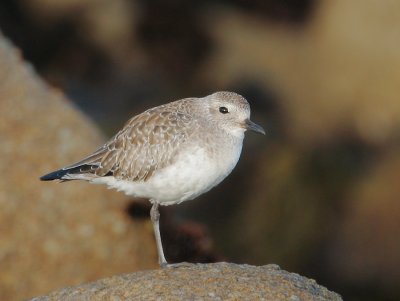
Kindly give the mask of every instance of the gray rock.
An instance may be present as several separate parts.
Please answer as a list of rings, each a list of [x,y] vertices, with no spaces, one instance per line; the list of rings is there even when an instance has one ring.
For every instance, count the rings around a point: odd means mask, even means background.
[[[30,301],[83,300],[274,300],[286,300],[290,301],[305,300],[342,300],[341,296],[317,284],[314,280],[308,279],[297,274],[287,272],[274,265],[259,266],[241,265],[229,263],[216,263],[214,264],[194,264],[173,268],[145,271],[124,275],[116,276],[91,283],[59,290],[46,296],[34,298]]]

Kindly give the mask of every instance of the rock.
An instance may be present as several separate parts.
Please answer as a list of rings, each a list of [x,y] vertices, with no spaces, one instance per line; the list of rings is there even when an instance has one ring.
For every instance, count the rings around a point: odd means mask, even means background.
[[[79,159],[101,145],[104,139],[95,126],[66,99],[61,93],[42,82],[29,65],[23,62],[20,53],[0,34],[0,173],[2,177],[0,184],[0,300],[21,300],[68,285],[74,285],[112,275],[156,266],[156,254],[151,225],[148,219],[133,220],[124,212],[129,200],[119,193],[108,190],[104,187],[75,182],[59,183],[39,182],[39,176]]]
[[[293,301],[298,300],[342,300],[341,296],[319,285],[313,280],[282,270],[277,265],[268,265],[259,267],[247,265],[240,265],[229,263],[215,263],[213,264],[199,264],[173,268],[139,272],[131,274],[116,276],[91,283],[69,288],[65,288],[45,296],[32,299],[32,301],[75,300],[283,300]]]

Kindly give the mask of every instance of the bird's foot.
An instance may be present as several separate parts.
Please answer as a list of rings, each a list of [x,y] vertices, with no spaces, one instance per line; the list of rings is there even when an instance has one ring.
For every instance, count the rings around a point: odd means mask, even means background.
[[[195,265],[194,263],[185,262],[169,264],[170,263],[164,262],[166,263],[162,263],[161,266],[162,269],[169,268],[176,268],[187,267],[191,267]]]

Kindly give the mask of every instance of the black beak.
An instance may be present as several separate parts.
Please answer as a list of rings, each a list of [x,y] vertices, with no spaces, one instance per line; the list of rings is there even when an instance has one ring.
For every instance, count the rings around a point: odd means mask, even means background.
[[[246,129],[254,131],[258,133],[264,134],[264,135],[266,134],[264,129],[259,125],[253,122],[249,119],[246,119],[245,121],[245,125]]]

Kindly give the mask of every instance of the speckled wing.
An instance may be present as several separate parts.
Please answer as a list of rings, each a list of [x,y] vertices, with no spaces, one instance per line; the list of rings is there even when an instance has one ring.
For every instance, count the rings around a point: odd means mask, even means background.
[[[193,133],[198,125],[195,119],[184,113],[174,110],[168,110],[163,106],[154,108],[134,117],[126,123],[123,129],[101,148],[83,160],[62,170],[71,171],[63,179],[67,180],[77,178],[82,179],[86,178],[89,179],[98,177],[111,176],[121,179],[132,181],[146,181],[158,170],[172,163],[182,146]]]

